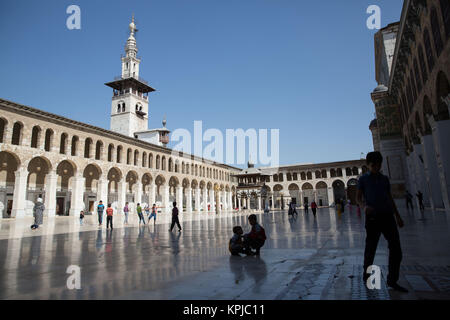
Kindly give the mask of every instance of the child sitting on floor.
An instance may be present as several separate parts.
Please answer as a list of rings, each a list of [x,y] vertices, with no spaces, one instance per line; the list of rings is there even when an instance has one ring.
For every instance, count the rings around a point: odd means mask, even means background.
[[[233,236],[230,240],[229,245],[229,249],[230,253],[234,256],[240,256],[240,252],[248,255],[252,255],[252,254],[251,250],[245,248],[242,240],[243,230],[241,226],[236,226],[234,227],[233,228]]]

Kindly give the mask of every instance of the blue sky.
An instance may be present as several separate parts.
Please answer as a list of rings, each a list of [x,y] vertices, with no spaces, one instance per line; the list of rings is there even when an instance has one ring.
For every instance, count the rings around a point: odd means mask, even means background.
[[[376,30],[368,30],[366,8],[374,3],[382,8],[382,26],[399,20],[403,1],[399,0],[302,1],[298,0],[219,0],[85,1],[21,1],[4,0],[0,2],[0,32],[1,50],[0,97],[101,127],[109,129],[109,116],[112,91],[103,84],[121,73],[120,59],[128,34],[128,25],[134,11],[139,31],[137,35],[138,55],[142,57],[140,74],[156,91],[150,95],[150,127],[160,127],[162,118],[166,115],[168,129],[184,128],[193,131],[193,120],[203,120],[203,129],[218,128],[224,132],[228,128],[280,128],[280,164],[337,161],[355,159],[373,148],[368,125],[375,115],[370,93],[375,86],[373,36]],[[81,30],[67,30],[66,25],[66,9],[71,3],[81,7]]]

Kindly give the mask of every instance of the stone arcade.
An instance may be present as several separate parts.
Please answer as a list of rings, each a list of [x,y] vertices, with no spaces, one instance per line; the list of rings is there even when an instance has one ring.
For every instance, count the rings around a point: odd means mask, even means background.
[[[133,19],[129,26],[130,34],[125,47],[125,55],[122,59],[122,75],[105,84],[113,89],[110,131],[6,100],[0,98],[0,218],[18,218],[32,215],[32,209],[37,197],[42,196],[45,203],[45,216],[66,215],[77,217],[81,209],[93,213],[99,200],[111,204],[119,214],[127,201],[133,208],[137,203],[163,206],[162,212],[170,213],[172,201],[177,201],[181,212],[208,212],[219,213],[224,210],[240,209],[261,210],[263,206],[282,210],[291,199],[298,204],[315,199],[320,206],[332,205],[337,197],[354,199],[352,195],[357,176],[366,170],[361,160],[321,164],[284,166],[279,168],[241,169],[188,154],[181,155],[166,147],[169,141],[169,132],[164,119],[162,128],[148,129],[149,105],[149,93],[156,90],[139,76],[140,62],[135,36],[137,29]]]
[[[372,132],[375,150],[380,150],[386,157],[383,170],[391,179],[393,192],[399,196],[404,196],[406,189],[414,195],[420,190],[423,194],[425,207],[450,210],[450,83],[450,0],[405,0],[400,22],[391,24],[380,30],[375,36],[375,61],[377,86],[370,96],[375,104],[376,116],[369,127]]]

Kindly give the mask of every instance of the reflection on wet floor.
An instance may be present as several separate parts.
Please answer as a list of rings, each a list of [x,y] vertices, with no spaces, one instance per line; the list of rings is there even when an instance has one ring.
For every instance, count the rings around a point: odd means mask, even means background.
[[[125,227],[118,222],[114,230],[99,229],[94,225],[83,230],[68,218],[54,219],[53,234],[48,229],[41,235],[18,230],[27,226],[18,222],[2,223],[0,246],[0,299],[393,299],[450,298],[450,255],[448,248],[450,238],[448,213],[426,211],[425,213],[401,211],[407,227],[400,231],[404,256],[400,282],[412,291],[403,296],[389,291],[383,283],[381,290],[367,291],[360,279],[364,246],[364,220],[355,213],[345,212],[339,217],[333,209],[320,209],[316,218],[311,214],[300,213],[296,218],[289,217],[285,211],[258,215],[269,237],[260,257],[229,257],[228,243],[233,225],[242,225],[245,231],[250,229],[245,215],[224,214],[196,220],[181,219],[183,231],[169,233],[167,221],[154,225],[138,227],[136,223]],[[66,285],[69,275],[65,272],[70,265],[81,266],[81,290],[69,290]],[[381,239],[375,262],[382,267],[384,279],[386,274],[387,254],[386,241]],[[15,237],[22,232],[23,238]]]

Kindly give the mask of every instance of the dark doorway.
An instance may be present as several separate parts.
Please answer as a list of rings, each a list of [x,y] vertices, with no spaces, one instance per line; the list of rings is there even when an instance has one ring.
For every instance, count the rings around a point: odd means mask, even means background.
[[[56,208],[56,214],[59,215],[64,215],[64,201],[65,199],[61,197],[58,197],[56,203],[57,201]]]
[[[7,216],[5,217],[10,218],[11,216],[13,204],[13,200],[8,200],[7,203],[7,208],[6,213],[7,211]]]

